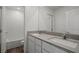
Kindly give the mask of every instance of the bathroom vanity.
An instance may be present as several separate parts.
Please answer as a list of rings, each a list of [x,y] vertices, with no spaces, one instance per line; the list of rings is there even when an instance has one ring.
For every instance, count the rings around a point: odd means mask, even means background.
[[[32,32],[28,33],[28,41],[27,39],[28,43],[28,53],[73,53],[77,52],[75,53],[79,52],[79,41],[77,40],[68,38],[67,40],[63,39],[63,37],[62,36],[47,34],[49,33],[39,33],[35,32],[37,33],[30,33]]]

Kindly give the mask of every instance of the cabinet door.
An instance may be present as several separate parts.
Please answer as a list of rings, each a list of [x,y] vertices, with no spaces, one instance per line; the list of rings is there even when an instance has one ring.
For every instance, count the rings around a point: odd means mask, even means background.
[[[41,46],[36,45],[35,50],[36,53],[41,53]]]
[[[41,40],[39,39],[35,39],[36,45],[41,46]]]
[[[41,43],[43,44],[42,47],[42,49],[44,49],[50,53],[66,53],[66,51],[65,51],[60,48],[54,46],[45,42]]]
[[[43,50],[42,49],[42,53],[49,53],[47,51]]]
[[[37,39],[35,41],[35,52],[37,53],[41,53],[41,40]]]
[[[28,52],[30,53],[34,53],[35,51],[35,41],[34,37],[29,36],[28,41]]]
[[[50,53],[44,49],[42,49],[42,53]]]

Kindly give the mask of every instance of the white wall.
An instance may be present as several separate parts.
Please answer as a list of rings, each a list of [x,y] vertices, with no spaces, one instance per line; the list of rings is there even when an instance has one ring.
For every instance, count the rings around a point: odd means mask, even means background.
[[[25,10],[25,18],[26,24],[25,22],[26,26],[26,29],[29,31],[37,31],[38,29],[38,7],[26,7]]]
[[[38,11],[38,15],[39,23],[39,30],[46,31],[51,31],[51,21],[50,17],[51,13],[54,13],[50,11],[44,7],[40,7]]]
[[[50,15],[48,15],[53,13],[44,7],[37,7],[31,6],[33,7],[29,6],[31,7],[26,7],[25,12],[26,10],[25,17],[26,23],[26,27],[28,31],[36,31],[40,30],[44,31],[42,30],[46,31],[50,31],[51,27],[50,20]]]
[[[79,7],[76,7],[76,6],[73,7],[73,6],[72,7],[67,6],[60,8],[54,11],[54,15],[55,15],[55,28],[54,28],[55,32],[61,32],[61,33],[67,32],[67,31],[73,34],[79,34],[79,28],[78,28],[78,25],[79,25]],[[73,10],[73,11],[72,10]],[[72,12],[71,12],[72,11]]]
[[[16,10],[14,10],[6,8],[5,14],[5,18],[7,21],[7,28],[6,33],[7,31],[6,36],[8,38],[6,38],[8,42],[13,41],[19,40],[24,38],[24,12]]]

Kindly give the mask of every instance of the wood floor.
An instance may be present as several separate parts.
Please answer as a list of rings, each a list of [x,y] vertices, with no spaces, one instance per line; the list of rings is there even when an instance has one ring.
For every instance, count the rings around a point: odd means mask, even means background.
[[[24,52],[23,47],[24,46],[19,46],[21,47],[18,47],[10,49],[7,50],[7,53],[23,53]]]

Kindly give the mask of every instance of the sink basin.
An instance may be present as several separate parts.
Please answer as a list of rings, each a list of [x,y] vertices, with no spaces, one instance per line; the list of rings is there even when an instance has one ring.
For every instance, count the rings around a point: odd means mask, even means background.
[[[41,34],[38,33],[35,33],[33,34],[32,35],[36,36]]]
[[[40,38],[45,39],[49,39],[58,37],[59,38],[61,37],[53,35],[52,35],[41,33],[40,36]]]
[[[38,37],[39,37],[43,39],[48,39],[56,37],[60,37],[58,36],[51,35],[42,33],[38,34],[40,33],[35,33],[31,35]]]
[[[54,38],[50,40],[54,41],[53,42],[64,45],[65,46],[73,48],[76,48],[78,44],[74,42],[69,41],[59,38]]]
[[[53,38],[56,37],[60,37],[58,36],[46,34],[42,33],[44,34],[41,34],[42,36],[47,37]]]

